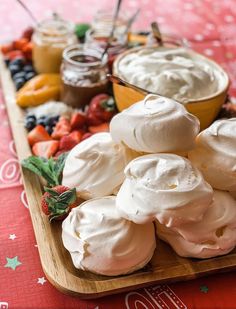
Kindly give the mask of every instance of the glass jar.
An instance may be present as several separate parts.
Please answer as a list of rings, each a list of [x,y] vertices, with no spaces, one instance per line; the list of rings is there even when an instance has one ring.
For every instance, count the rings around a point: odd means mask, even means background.
[[[33,61],[35,69],[38,73],[59,73],[62,60],[62,54],[64,49],[69,45],[77,43],[77,38],[74,32],[74,26],[73,24],[62,19],[55,14],[52,19],[44,20],[37,26],[32,39],[33,41]]]
[[[126,50],[128,46],[128,38],[127,34],[120,35],[117,37],[113,36],[113,38],[110,43],[107,51],[108,55],[108,65],[111,72],[112,66],[112,65],[117,55],[118,55]],[[90,30],[86,32],[86,39],[85,44],[88,46],[93,46],[96,48],[100,48],[104,50],[106,48],[109,36],[109,34],[107,37],[107,33],[102,31],[102,29],[99,30],[101,31],[91,29]]]
[[[66,48],[63,53],[63,61],[61,67],[62,89],[61,96],[61,100],[67,104],[74,107],[81,108],[88,104],[95,95],[106,92],[108,84],[107,76],[108,70],[107,64],[108,58],[107,53],[102,57],[103,50],[96,48],[80,44],[77,44]]]

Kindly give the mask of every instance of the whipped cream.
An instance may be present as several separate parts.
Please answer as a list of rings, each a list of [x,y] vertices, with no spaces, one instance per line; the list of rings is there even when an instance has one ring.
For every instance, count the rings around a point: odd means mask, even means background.
[[[215,122],[208,128],[199,134],[196,140],[196,148],[189,152],[188,157],[197,168],[200,169],[203,174],[205,179],[216,189],[231,191],[236,191],[236,118],[225,120],[219,120]]]
[[[75,146],[70,152],[66,160],[63,172],[62,184],[69,187],[76,187],[78,196],[84,199],[88,199],[113,194],[122,183],[125,177],[124,174],[124,169],[128,162],[137,156],[137,153],[120,144],[113,142],[110,133],[97,133]]]
[[[122,142],[132,149],[137,151],[150,153],[165,152],[177,152],[188,151],[194,147],[194,141],[200,129],[199,120],[193,115],[187,112],[183,105],[180,104],[173,100],[150,94],[144,100],[132,105],[132,106],[113,117],[110,124],[110,132],[114,141],[117,142]]]
[[[60,116],[70,117],[74,110],[73,108],[69,106],[62,102],[56,101],[50,101],[48,102],[43,104],[36,107],[32,107],[27,109],[27,113],[35,115],[38,118],[46,115],[50,117],[61,115]]]
[[[116,206],[122,217],[137,223],[144,223],[157,219],[162,223],[170,227],[180,226],[182,223],[200,221],[203,215],[212,201],[213,191],[210,185],[206,183],[199,171],[191,165],[190,161],[182,157],[172,154],[153,154],[139,157],[130,162],[125,169],[125,180],[120,189],[117,195]]]
[[[154,224],[150,223],[143,225],[137,225],[120,217],[115,207],[115,197],[110,197],[112,196],[90,200],[85,202],[78,207],[73,209],[67,218],[63,221],[62,228],[62,238],[65,248],[70,252],[74,266],[77,268],[99,274],[111,276],[129,273],[144,267],[148,263],[152,257],[156,246]]]
[[[178,254],[185,257],[207,258],[228,253],[235,247],[236,243],[236,202],[230,194],[224,191],[220,191],[214,190],[213,201],[205,213],[202,220],[200,222],[182,225],[175,231],[157,222],[156,222],[156,230],[159,238],[169,243]]]
[[[173,98],[180,102],[185,103],[210,96],[215,94],[228,85],[228,78],[225,72],[218,65],[204,57],[192,51],[191,52],[183,48],[165,48],[147,47],[129,53],[120,60],[118,65],[117,74],[130,83],[140,87],[150,92]]]

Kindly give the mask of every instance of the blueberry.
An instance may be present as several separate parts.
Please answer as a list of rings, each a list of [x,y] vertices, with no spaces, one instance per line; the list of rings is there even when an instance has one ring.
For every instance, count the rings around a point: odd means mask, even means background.
[[[30,131],[34,128],[36,124],[35,121],[31,120],[27,120],[25,123],[25,128],[29,131]]]
[[[33,66],[29,64],[28,64],[24,66],[23,69],[24,71],[28,73],[29,72],[35,72]]]
[[[26,117],[26,120],[32,120],[36,122],[36,116],[32,114],[28,114]]]
[[[4,61],[6,66],[8,67],[10,62],[10,59],[6,57],[5,56]]]
[[[46,122],[47,118],[46,116],[42,116],[37,119],[37,124],[41,125],[45,127],[46,126]]]
[[[17,91],[18,90],[25,84],[25,79],[21,78],[18,78],[14,80],[15,86]]]
[[[51,126],[47,125],[45,128],[46,130],[49,134],[50,135],[51,135],[53,130]]]
[[[30,80],[32,78],[36,75],[35,72],[26,72],[28,73],[24,72],[25,74],[26,81]]]
[[[21,68],[23,68],[23,67],[25,63],[25,59],[22,57],[18,57],[16,58],[9,63],[12,65],[17,65]]]
[[[45,121],[46,126],[54,126],[56,123],[54,117],[48,117]]]
[[[18,72],[14,74],[12,78],[13,78],[14,81],[18,79],[18,78],[22,78],[26,81],[25,75],[26,76],[25,72],[21,71],[22,72]]]
[[[11,75],[12,76],[21,71],[21,69],[19,65],[13,64],[10,63],[8,68],[9,68]]]

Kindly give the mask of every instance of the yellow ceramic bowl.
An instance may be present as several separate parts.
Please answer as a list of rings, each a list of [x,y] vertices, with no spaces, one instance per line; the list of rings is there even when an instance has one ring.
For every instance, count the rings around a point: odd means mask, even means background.
[[[216,68],[221,71],[225,79],[224,86],[216,93],[207,97],[201,98],[203,99],[190,100],[184,105],[188,111],[196,116],[200,120],[201,130],[207,128],[214,120],[218,114],[220,110],[222,105],[225,101],[227,93],[229,86],[229,78],[227,74],[218,64],[211,60],[193,51],[188,52],[212,64]],[[113,88],[116,102],[119,110],[120,111],[127,108],[133,104],[143,99],[145,95],[128,87],[125,87],[117,84],[113,84]],[[136,52],[143,48],[150,48],[148,47],[140,47],[131,49],[123,53],[117,57],[113,65],[113,74],[123,79],[123,78],[119,70],[119,63],[123,57],[130,53]]]

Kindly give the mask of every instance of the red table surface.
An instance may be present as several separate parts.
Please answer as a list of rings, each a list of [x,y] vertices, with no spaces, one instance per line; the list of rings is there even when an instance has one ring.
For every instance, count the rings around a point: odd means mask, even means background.
[[[24,190],[21,179],[18,162],[2,94],[0,100],[0,201],[1,205],[0,224],[0,309],[15,308],[25,309],[30,308],[38,309],[45,308],[113,309],[180,308],[236,308],[236,272],[216,275],[186,282],[152,287],[95,300],[84,301],[74,297],[66,296],[58,291],[49,283],[44,274],[41,266]],[[222,65],[229,74],[231,79],[231,86],[230,93],[234,102],[236,99],[236,0],[197,0],[193,1],[177,0],[124,0],[123,4],[125,11],[131,14],[137,7],[141,7],[142,11],[133,28],[140,29],[147,29],[150,21],[157,20],[160,24],[161,30],[166,33],[187,38],[190,42],[192,48],[214,59]],[[90,21],[99,8],[114,5],[115,1],[102,0],[98,1],[94,0],[81,1],[75,0],[44,0],[38,1],[24,0],[39,19],[47,17],[52,10],[59,12],[66,18],[76,21]],[[1,0],[0,5],[0,41],[19,36],[22,31],[31,21],[14,0]]]

